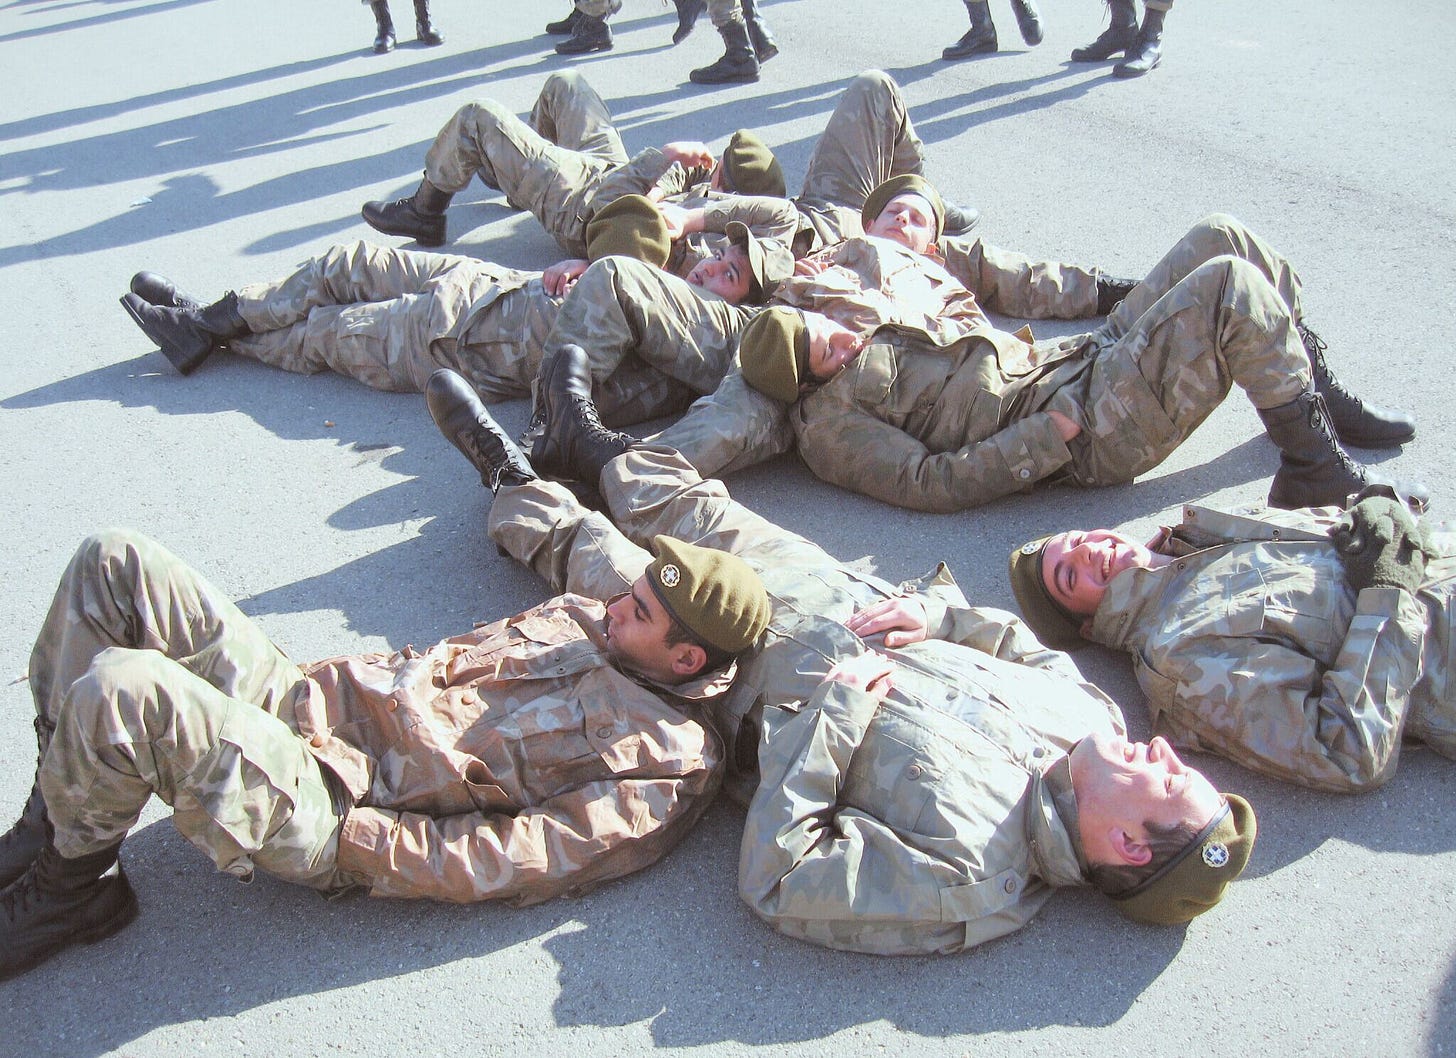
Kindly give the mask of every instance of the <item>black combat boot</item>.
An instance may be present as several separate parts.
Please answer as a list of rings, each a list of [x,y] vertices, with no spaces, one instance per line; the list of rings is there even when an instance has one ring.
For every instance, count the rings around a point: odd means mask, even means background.
[[[961,236],[967,234],[976,227],[981,217],[980,211],[972,207],[961,206],[948,201],[944,201],[944,221],[943,234],[947,236]]]
[[[360,215],[370,226],[383,233],[412,238],[421,245],[432,247],[442,245],[446,238],[446,212],[454,193],[443,191],[430,183],[427,177],[422,177],[421,183],[412,195],[390,202],[379,200],[365,202]]]
[[[1135,41],[1127,48],[1124,61],[1113,67],[1113,75],[1120,78],[1133,78],[1145,75],[1160,64],[1162,33],[1165,11],[1147,8]]]
[[[945,48],[942,53],[942,58],[946,60],[956,60],[980,54],[994,53],[998,50],[997,36],[987,0],[966,0],[965,4],[970,18],[970,29],[954,44]]]
[[[1397,482],[1353,460],[1342,448],[1332,429],[1323,398],[1311,388],[1287,404],[1258,411],[1268,435],[1281,452],[1280,465],[1274,477],[1267,500],[1268,506],[1289,509],[1330,505],[1343,506],[1350,495],[1372,484],[1389,485],[1398,496],[1419,510],[1424,510],[1429,500],[1429,490],[1421,483]]]
[[[377,54],[383,54],[393,50],[396,45],[396,35],[387,0],[372,0],[371,7],[376,20],[377,35],[373,44],[373,51]]]
[[[555,46],[555,51],[561,55],[584,54],[599,51],[611,50],[614,46],[611,32],[605,18],[590,16],[582,14],[570,37]]]
[[[494,493],[504,485],[519,485],[535,479],[537,475],[526,458],[493,419],[469,382],[454,370],[443,368],[434,372],[427,381],[425,392],[430,413],[440,431],[470,462],[479,472],[483,484]]]
[[[543,422],[542,432],[532,447],[531,464],[541,473],[583,482],[595,488],[605,465],[637,442],[631,435],[612,431],[603,426],[592,398],[592,383],[587,354],[580,346],[566,345],[543,361],[537,380],[537,402]]]
[[[1137,37],[1138,25],[1135,0],[1108,0],[1110,26],[1088,45],[1073,50],[1070,57],[1072,62],[1091,62],[1104,61],[1119,52],[1124,52],[1133,45]]]
[[[200,301],[189,295],[182,293],[171,280],[157,273],[142,270],[133,276],[130,283],[130,291],[151,305],[169,308],[188,309],[199,309],[203,307]]]
[[[29,868],[51,837],[51,830],[43,798],[37,780],[17,821],[0,839],[0,889],[6,888]]]
[[[428,0],[414,0],[414,8],[416,19],[417,40],[426,46],[437,46],[444,43],[444,37],[432,26]]]
[[[138,909],[135,895],[116,857],[120,843],[102,851],[72,859],[63,858],[48,840],[26,872],[0,895],[0,981],[18,975],[72,944],[96,942],[121,930],[136,917]]]
[[[759,63],[751,45],[746,24],[741,21],[734,21],[717,28],[725,44],[725,53],[715,62],[708,66],[690,70],[690,81],[701,84],[714,84],[738,82],[756,82],[759,77]]]
[[[742,0],[741,8],[750,40],[758,63],[763,64],[779,54],[779,48],[769,28],[757,10],[756,0]]]
[[[1324,399],[1334,431],[1343,444],[1363,448],[1380,448],[1397,446],[1412,440],[1415,435],[1415,423],[1412,415],[1379,404],[1367,403],[1354,395],[1333,375],[1323,354],[1328,345],[1301,321],[1297,327],[1311,364],[1315,389]]]
[[[1027,45],[1034,46],[1042,42],[1044,35],[1040,13],[1033,0],[1011,0],[1013,9],[1022,38]]]
[[[706,0],[674,0],[678,15],[678,23],[672,35],[673,46],[679,44],[691,34],[698,20],[706,9]]]
[[[552,35],[571,35],[582,16],[573,4],[568,14],[565,18],[546,24],[545,33]]]
[[[137,324],[182,375],[190,374],[226,340],[251,334],[251,329],[239,314],[237,294],[230,291],[219,301],[199,309],[175,309],[152,305],[132,292],[122,296],[121,303]]]
[[[1104,316],[1112,312],[1116,307],[1138,284],[1141,280],[1112,277],[1099,272],[1095,281],[1097,298],[1096,315]]]

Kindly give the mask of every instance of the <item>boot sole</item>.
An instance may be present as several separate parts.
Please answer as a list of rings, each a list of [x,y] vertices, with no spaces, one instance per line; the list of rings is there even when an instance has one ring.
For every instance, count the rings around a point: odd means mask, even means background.
[[[79,945],[90,945],[106,939],[121,931],[138,917],[139,905],[134,892],[124,879],[124,875],[118,875],[112,885],[123,889],[122,902],[111,916],[38,951],[24,961],[0,970],[0,981],[7,980],[24,973],[67,948]]]
[[[719,84],[744,83],[756,83],[760,78],[758,73],[736,75],[724,77],[716,77],[709,79],[702,78],[696,75],[696,70],[689,75],[691,83],[708,85]]]
[[[1405,433],[1398,435],[1377,436],[1369,435],[1350,435],[1337,431],[1337,436],[1343,446],[1370,450],[1375,450],[1399,447],[1415,439],[1415,430],[1413,429]]]
[[[596,52],[612,50],[615,45],[611,42],[597,44],[585,47],[565,49],[559,45],[554,49],[558,54],[565,55],[591,54]]]
[[[212,352],[211,346],[198,354],[187,355],[168,348],[167,344],[139,314],[133,305],[124,296],[119,299],[124,308],[148,339],[152,341],[180,375],[186,376],[191,374]]]

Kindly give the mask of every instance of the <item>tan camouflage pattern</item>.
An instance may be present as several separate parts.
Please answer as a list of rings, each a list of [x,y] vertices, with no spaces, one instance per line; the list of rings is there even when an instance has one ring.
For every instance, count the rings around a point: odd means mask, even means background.
[[[1120,309],[1093,334],[1031,345],[1014,335],[989,328],[946,350],[909,331],[884,329],[852,365],[798,404],[790,417],[802,458],[824,480],[902,506],[935,512],[970,508],[1047,480],[1089,487],[1127,482],[1161,462],[1209,415],[1236,382],[1259,409],[1290,402],[1310,384],[1310,367],[1288,305],[1258,264],[1224,253],[1186,271],[1180,265],[1195,256],[1182,242],[1128,299],[1147,308],[1129,323]],[[1061,411],[1084,428],[1069,445],[1062,441],[1049,411]],[[1209,246],[1209,232],[1231,230],[1228,225],[1203,223],[1191,232],[1187,244]]]
[[[40,775],[62,854],[79,855],[105,847],[126,834],[152,792],[172,804],[178,829],[224,870],[245,877],[256,867],[320,889],[361,882],[376,895],[463,901],[499,898],[521,905],[584,889],[652,863],[676,842],[706,806],[720,779],[720,751],[710,731],[683,713],[727,686],[724,672],[669,689],[646,686],[615,668],[606,654],[601,603],[570,594],[429,648],[337,658],[299,669],[212,587],[159,545],[136,535],[113,530],[85,542],[64,577],[32,658],[31,680],[38,713],[55,727]]]
[[[1350,589],[1328,533],[1340,510],[1221,512],[1189,505],[1177,525],[1163,531],[1154,547],[1178,560],[1160,569],[1128,571],[1113,579],[1089,629],[1090,639],[1131,653],[1137,677],[1148,698],[1155,727],[1177,745],[1220,755],[1280,780],[1337,792],[1360,792],[1380,786],[1396,772],[1402,739],[1421,742],[1456,759],[1456,687],[1451,667],[1453,597],[1456,585],[1456,534],[1437,533],[1446,556],[1428,563],[1425,583],[1416,597],[1394,588]]]
[[[680,456],[666,448],[643,446],[611,462],[602,476],[601,493],[623,535],[640,546],[660,532],[739,555],[757,570],[769,592],[773,613],[763,646],[742,660],[731,692],[708,706],[729,749],[730,791],[752,799],[740,862],[740,891],[755,912],[783,932],[832,947],[887,954],[959,951],[1022,926],[1046,900],[1052,887],[1081,882],[1078,853],[1043,771],[1086,733],[1123,731],[1118,707],[1081,678],[1066,656],[1044,649],[1016,618],[1001,611],[969,607],[945,568],[897,586],[834,559],[811,542],[775,526],[732,501],[719,481],[703,481]],[[552,583],[609,588],[621,578],[622,546],[603,517],[586,511],[561,487],[537,482],[499,490],[489,518],[492,538]],[[893,594],[916,594],[926,605],[933,640],[887,652],[881,639],[862,641],[842,624],[855,610]],[[819,686],[836,659],[860,654],[867,646],[891,654],[897,690],[879,710],[837,702]]]
[[[707,12],[713,27],[719,28],[734,22],[743,23],[744,19],[742,11],[741,0],[707,0]]]
[[[582,14],[605,19],[621,11],[621,0],[575,0],[575,6]]]

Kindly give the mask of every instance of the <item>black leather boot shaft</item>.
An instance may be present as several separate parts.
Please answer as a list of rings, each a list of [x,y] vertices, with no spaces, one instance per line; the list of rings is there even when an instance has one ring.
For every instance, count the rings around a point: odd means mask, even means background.
[[[0,894],[0,981],[18,975],[73,944],[96,942],[121,930],[137,916],[136,897],[117,860],[118,844],[99,852],[72,859],[63,858],[48,841],[26,873]],[[117,872],[107,873],[114,864]]]
[[[1342,443],[1363,448],[1381,448],[1397,446],[1412,440],[1416,434],[1414,416],[1379,404],[1366,403],[1347,389],[1332,372],[1324,355],[1327,345],[1320,337],[1301,322],[1297,327],[1310,362],[1315,389],[1324,398],[1334,430]]]
[[[417,40],[426,46],[437,46],[444,43],[444,37],[432,26],[428,0],[414,0],[414,8],[416,19]]]
[[[757,10],[756,0],[742,0],[741,7],[746,26],[755,56],[760,64],[765,63],[779,54],[779,48],[767,24]]]
[[[630,435],[609,430],[601,422],[593,400],[589,358],[580,346],[566,345],[543,361],[537,380],[537,400],[543,419],[542,431],[532,447],[531,462],[539,473],[583,482],[594,488],[598,485],[602,468],[633,445],[636,439]]]
[[[717,28],[725,44],[725,52],[717,61],[705,67],[694,69],[689,74],[691,82],[702,84],[756,82],[759,77],[759,62],[754,53],[745,22],[735,21]]]
[[[678,16],[678,23],[672,35],[672,43],[675,45],[680,43],[690,35],[699,19],[706,9],[706,0],[674,0]]]
[[[1137,285],[1141,281],[1133,279],[1112,277],[1099,272],[1096,278],[1096,289],[1097,297],[1096,314],[1104,316],[1110,313]]]
[[[379,200],[367,201],[361,209],[362,219],[375,229],[384,233],[413,239],[421,245],[431,247],[442,245],[446,240],[446,212],[454,193],[440,190],[423,177],[413,195],[390,202]]]
[[[970,27],[957,42],[943,49],[942,58],[946,60],[956,60],[982,54],[995,53],[998,49],[998,40],[988,3],[983,0],[965,0],[970,20]]]
[[[610,50],[614,47],[611,31],[605,19],[593,16],[581,15],[569,38],[556,45],[555,50],[559,55],[584,54],[600,51]]]
[[[443,368],[434,372],[428,380],[425,391],[430,414],[445,438],[461,452],[479,472],[483,484],[493,492],[505,485],[523,484],[537,477],[530,463],[494,420],[473,388],[465,378],[453,370]]]
[[[37,780],[32,789],[20,816],[10,830],[0,837],[0,889],[7,887],[26,872],[49,840],[51,832],[43,798]]]
[[[1135,0],[1109,0],[1110,24],[1096,39],[1086,46],[1073,50],[1070,57],[1072,62],[1092,62],[1103,61],[1120,52],[1125,52],[1136,40],[1138,28]]]
[[[377,35],[373,45],[373,51],[377,54],[383,54],[393,50],[396,45],[396,35],[387,0],[372,0],[371,8],[376,20]]]
[[[140,271],[133,276],[130,283],[130,291],[151,305],[172,308],[199,309],[203,307],[199,300],[180,291],[172,280],[157,273],[149,271]]]

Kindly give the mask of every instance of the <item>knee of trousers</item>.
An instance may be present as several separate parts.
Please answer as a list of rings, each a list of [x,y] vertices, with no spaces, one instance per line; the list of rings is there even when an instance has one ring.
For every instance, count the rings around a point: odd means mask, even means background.
[[[57,727],[79,735],[89,744],[104,743],[149,742],[175,734],[176,722],[170,695],[156,693],[168,686],[168,676],[178,669],[177,663],[154,650],[109,647],[96,655],[84,674],[71,685],[64,699]]]
[[[845,100],[854,100],[861,105],[867,105],[872,102],[881,107],[887,103],[892,106],[903,109],[902,102],[903,98],[899,86],[889,74],[880,69],[871,69],[863,72],[855,77],[844,93]]]
[[[1209,257],[1236,252],[1247,239],[1248,229],[1232,215],[1225,213],[1213,213],[1201,219],[1185,235],[1184,240],[1205,248],[1205,256]]]

